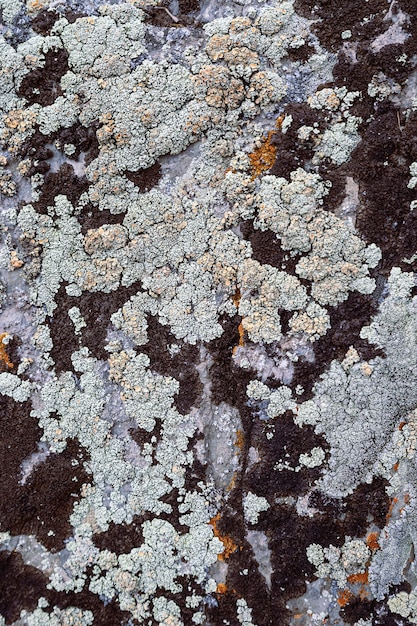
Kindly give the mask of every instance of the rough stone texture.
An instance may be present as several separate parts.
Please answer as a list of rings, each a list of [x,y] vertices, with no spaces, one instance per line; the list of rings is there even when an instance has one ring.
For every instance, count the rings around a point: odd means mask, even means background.
[[[2,424],[0,492],[0,626],[118,625],[211,626],[404,626],[417,623],[416,551],[417,535],[417,285],[417,98],[416,65],[417,9],[413,1],[261,0],[133,0],[108,4],[95,0],[0,0],[0,420]]]

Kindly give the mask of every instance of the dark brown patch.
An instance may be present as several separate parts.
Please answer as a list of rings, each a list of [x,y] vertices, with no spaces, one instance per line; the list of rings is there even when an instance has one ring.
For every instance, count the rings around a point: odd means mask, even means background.
[[[53,607],[55,605],[62,609],[73,607],[77,607],[83,610],[88,610],[92,612],[94,617],[94,623],[107,626],[127,626],[131,624],[130,616],[129,612],[120,610],[116,600],[106,601],[100,598],[85,587],[81,592],[77,593],[71,592],[66,593],[62,592],[47,591],[44,595]]]
[[[252,248],[252,258],[263,264],[268,264],[282,270],[295,275],[295,267],[300,257],[291,257],[289,253],[281,248],[280,241],[272,230],[265,230],[255,229],[253,225],[253,220],[246,220],[240,223],[240,229],[244,239],[250,241]]]
[[[294,374],[291,386],[301,385],[306,391],[299,398],[301,402],[309,398],[314,384],[333,359],[343,360],[349,347],[353,346],[358,352],[362,359],[366,360],[385,355],[381,350],[371,345],[365,340],[360,338],[360,332],[363,326],[369,324],[376,311],[376,306],[371,297],[352,291],[346,301],[335,307],[329,307],[330,321],[331,326],[325,335],[313,344],[315,359],[313,363],[300,359],[294,366]]]
[[[0,439],[0,457],[2,461],[2,470],[0,474],[0,499],[3,504],[0,508],[0,529],[5,532],[10,530],[9,522],[19,515],[19,505],[16,501],[20,489],[19,482],[22,461],[28,457],[37,450],[37,443],[40,439],[42,432],[38,425],[37,420],[30,416],[31,406],[29,402],[19,403],[8,397],[0,395],[0,420],[2,437]]]
[[[145,169],[140,169],[136,171],[132,172],[127,170],[124,173],[125,176],[138,187],[141,192],[146,192],[153,188],[153,187],[157,185],[161,177],[161,165],[157,162],[149,167]]]
[[[187,464],[184,479],[184,487],[187,492],[196,491],[200,490],[199,482],[205,483],[206,477],[206,467],[197,459],[194,453],[193,464]]]
[[[37,607],[37,603],[40,598],[45,597],[52,608],[56,606],[62,609],[73,607],[92,611],[95,623],[111,626],[123,626],[130,623],[128,613],[120,610],[114,600],[105,604],[99,597],[86,589],[78,593],[70,592],[57,592],[47,588],[48,579],[37,569],[24,563],[20,554],[7,551],[0,551],[0,614],[4,616],[8,626],[18,619],[22,610],[32,611]],[[46,613],[51,609],[47,608]]]
[[[157,420],[155,427],[150,431],[146,431],[145,429],[138,427],[129,429],[129,433],[134,442],[142,449],[145,443],[153,443],[152,440],[155,436],[156,442],[160,441],[161,437],[161,422]]]
[[[219,318],[220,323],[223,328],[223,334],[208,344],[208,348],[213,361],[210,371],[210,376],[212,384],[212,400],[215,405],[220,405],[223,401],[238,408],[242,418],[246,419],[249,425],[251,419],[251,410],[247,404],[247,399],[246,388],[248,383],[256,377],[255,372],[241,369],[235,366],[232,358],[233,354],[233,350],[239,343],[239,332],[238,328],[242,318],[238,314],[231,318],[225,315]]]
[[[179,519],[181,515],[179,511],[179,504],[178,500],[179,492],[178,488],[175,487],[166,494],[160,497],[159,501],[169,505],[173,510],[169,513],[164,513],[158,517],[165,519],[174,527],[177,533],[182,534],[188,531],[189,527],[181,523],[180,523]]]
[[[43,596],[46,590],[47,578],[37,569],[24,563],[20,554],[16,552],[0,551],[0,613],[5,619],[7,626],[19,619],[21,610],[32,611],[37,608],[38,599]]]
[[[304,62],[308,60],[315,52],[315,47],[307,43],[299,47],[295,48],[290,47],[287,51],[287,55],[292,62],[298,62],[296,61]]]
[[[198,406],[198,399],[202,392],[202,385],[196,367],[200,354],[198,346],[188,344],[175,338],[169,330],[167,326],[163,326],[155,316],[148,315],[148,342],[140,350],[149,356],[151,369],[161,374],[173,376],[179,383],[179,391],[174,397],[176,407],[180,413],[184,415],[188,413],[192,406]],[[171,354],[167,347],[175,343],[179,348],[179,352]]]
[[[85,164],[87,165],[98,156],[99,148],[96,134],[97,124],[93,124],[88,129],[80,124],[75,124],[72,126],[48,135],[42,134],[37,127],[35,131],[22,145],[18,153],[23,158],[28,158],[32,159],[32,164],[27,175],[32,176],[37,173],[44,175],[49,171],[51,166],[48,160],[52,158],[54,154],[48,144],[56,143],[58,147],[63,148],[64,144],[71,143],[75,146],[75,151],[71,158],[77,160],[83,151]]]
[[[325,112],[313,109],[305,103],[291,103],[285,107],[285,116],[292,115],[292,122],[285,134],[278,131],[273,135],[272,143],[276,148],[276,156],[274,164],[269,172],[269,174],[279,177],[290,179],[290,173],[300,167],[304,167],[312,158],[314,154],[314,140],[312,136],[308,139],[303,141],[298,138],[298,131],[300,127],[305,125],[310,126],[317,125],[318,130],[323,130],[327,120]]]
[[[68,310],[74,306],[78,306],[87,326],[82,329],[80,342],[82,346],[87,346],[96,359],[107,360],[109,354],[105,349],[105,341],[111,315],[126,303],[132,295],[136,294],[141,288],[139,283],[135,283],[128,287],[120,287],[111,293],[95,292],[83,292],[80,297],[68,296],[65,288],[66,284],[62,283],[55,297],[57,306],[52,317],[49,321],[49,325],[53,344],[51,355],[54,360],[57,373],[68,370],[73,371],[71,356],[74,350],[78,349],[79,341],[75,333],[73,324],[68,315]]]
[[[321,469],[304,469],[298,472],[283,469],[275,471],[275,465],[280,462],[287,463],[293,468],[297,466],[300,453],[307,453],[315,446],[327,447],[323,438],[315,434],[313,428],[309,426],[299,427],[294,423],[292,413],[288,412],[267,422],[258,420],[254,421],[251,436],[251,442],[257,449],[261,460],[245,472],[245,489],[267,498],[269,502],[274,502],[275,498],[293,495],[302,495],[312,486],[321,473]],[[267,425],[274,425],[273,436],[269,440],[266,436]]]
[[[382,20],[388,9],[387,3],[383,0],[374,0],[370,3],[359,3],[355,0],[351,0],[341,3],[337,0],[295,0],[294,9],[301,15],[316,20],[311,27],[324,47],[334,52],[338,50],[342,43],[341,35],[343,31],[351,30],[355,38],[359,36],[364,36],[368,32],[374,33],[379,32],[382,26]],[[361,23],[363,19],[371,17],[371,23],[368,29]],[[388,28],[389,24],[385,24],[383,30]]]
[[[99,228],[104,225],[122,224],[125,216],[125,213],[113,214],[108,210],[99,210],[91,204],[84,206],[82,212],[77,218],[81,225],[81,231],[83,235],[87,234],[88,230]]]
[[[49,326],[53,347],[49,353],[55,364],[55,369],[57,374],[66,371],[73,371],[71,356],[80,346],[79,339],[75,333],[74,325],[68,315],[68,309],[73,306],[77,306],[77,299],[68,296],[65,289],[66,284],[62,283],[55,297],[55,301],[57,306],[52,317],[49,322]]]
[[[61,550],[64,546],[64,541],[70,536],[72,529],[69,519],[75,502],[79,499],[81,490],[84,483],[89,482],[90,478],[82,466],[86,456],[79,444],[73,440],[68,440],[66,449],[61,453],[50,455],[45,461],[36,466],[24,486],[21,502],[22,529],[31,525],[35,528],[38,539],[51,551]]]
[[[39,173],[43,175],[50,170],[50,165],[47,161],[52,158],[53,154],[52,150],[46,145],[51,140],[44,135],[37,129],[22,145],[20,149],[20,154],[22,158],[28,158],[33,159],[32,165],[29,171],[29,176],[33,176],[34,174]]]
[[[49,49],[45,55],[45,63],[43,67],[35,69],[24,76],[17,93],[20,97],[24,97],[30,105],[36,103],[44,106],[48,106],[54,103],[57,97],[63,94],[60,84],[61,77],[68,71],[68,53],[62,49]]]
[[[88,481],[89,477],[83,468],[82,463],[84,459],[80,445],[70,439],[67,446],[61,454],[53,454],[35,467],[24,485],[19,485],[20,475],[20,466],[16,462],[12,465],[14,472],[3,486],[2,491],[7,493],[7,507],[1,507],[0,520],[2,529],[11,531],[13,535],[26,534],[35,534],[40,542],[52,552],[63,548],[65,539],[70,535],[72,529],[68,518],[72,511],[74,503],[79,497],[83,483]],[[72,466],[75,459],[79,465]]]
[[[387,481],[377,476],[370,484],[363,484],[358,486],[351,495],[345,499],[346,513],[343,523],[343,527],[345,534],[353,537],[359,537],[365,535],[371,517],[373,521],[381,530],[385,525],[390,505],[390,501],[386,492]]]
[[[72,24],[73,23],[78,19],[89,16],[87,15],[89,14],[79,10],[72,10],[70,9],[65,11],[65,17],[68,21],[68,22]]]
[[[71,155],[71,159],[78,159],[81,153],[85,153],[84,160],[86,165],[88,165],[99,155],[99,146],[96,134],[98,124],[94,124],[88,128],[78,123],[76,123],[70,127],[62,129],[56,134],[56,137],[63,149],[65,144],[73,144],[75,147],[75,151],[73,155]]]
[[[49,34],[52,27],[55,23],[60,17],[60,15],[54,11],[43,9],[32,19],[31,25],[34,31],[45,36]]]
[[[179,0],[179,8],[180,14],[187,14],[191,12],[198,11],[200,7],[200,5],[199,0]]]
[[[143,542],[142,523],[147,519],[142,516],[135,516],[130,524],[117,524],[111,522],[107,531],[93,536],[94,544],[101,550],[108,550],[118,555],[129,553],[132,549],[140,546]]]
[[[366,598],[362,599],[358,597],[355,597],[345,606],[341,609],[340,614],[344,621],[350,624],[354,624],[361,619],[366,620],[373,617],[371,616],[374,614],[376,601],[375,600],[371,601]]]
[[[363,135],[362,141],[353,152],[351,170],[355,179],[359,184],[360,204],[357,211],[356,227],[367,241],[376,243],[381,249],[383,254],[383,263],[380,269],[386,275],[394,265],[401,264],[402,258],[411,256],[417,248],[417,213],[410,210],[410,202],[416,198],[416,191],[406,188],[410,178],[409,165],[417,159],[417,147],[415,141],[417,130],[417,115],[412,113],[401,129],[399,127],[398,112],[391,107],[369,124]],[[368,163],[365,168],[362,163]]]
[[[169,4],[169,0],[164,0],[156,7],[148,6],[145,10],[145,22],[160,27],[170,27],[175,26],[176,23],[165,9]]]
[[[349,624],[354,624],[361,619],[370,619],[373,626],[411,626],[411,623],[406,619],[391,611],[387,603],[387,597],[380,601],[373,600],[371,601],[366,598],[362,598],[354,597],[347,605],[341,609],[340,613],[343,620]],[[390,589],[390,596],[403,591],[410,593],[411,587],[410,583],[405,582]]]
[[[79,307],[87,325],[82,331],[82,344],[87,346],[93,355],[98,359],[106,360],[108,357],[108,352],[104,349],[107,331],[110,323],[110,316],[121,307],[134,295],[142,289],[139,283],[135,283],[127,287],[121,286],[115,291],[109,293],[97,292],[83,292],[82,296],[78,298],[73,302]]]
[[[80,178],[75,173],[71,164],[67,163],[63,163],[57,172],[48,172],[45,177],[44,182],[41,188],[41,193],[39,199],[33,205],[36,210],[42,214],[47,213],[47,206],[53,206],[55,197],[61,194],[66,196],[74,206],[77,205],[79,199],[82,193],[88,189],[89,185],[88,181],[84,176]]]

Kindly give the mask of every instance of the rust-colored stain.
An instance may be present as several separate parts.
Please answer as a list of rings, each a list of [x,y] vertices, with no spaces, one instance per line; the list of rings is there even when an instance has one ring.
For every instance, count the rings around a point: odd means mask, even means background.
[[[228,588],[226,584],[224,583],[219,583],[217,584],[216,593],[219,594],[224,594],[228,592]]]
[[[241,429],[238,429],[236,433],[236,438],[235,445],[241,452],[244,448],[244,444],[245,440],[244,433]]]
[[[398,429],[401,431],[403,429],[406,424],[406,423],[407,422],[403,421],[399,423]]]
[[[339,591],[339,592],[337,600],[338,604],[342,607],[346,606],[354,597],[353,593],[347,589]]]
[[[9,333],[4,333],[0,334],[0,361],[4,363],[8,368],[13,368],[13,363],[11,362],[7,353],[5,344],[3,343],[3,339],[7,337]]]
[[[398,502],[398,498],[397,497],[393,497],[390,503],[390,504],[386,517],[386,523],[388,523],[388,522],[392,516],[393,510],[395,506]]]
[[[393,465],[392,469],[395,473],[396,472],[398,471],[399,463],[400,462],[397,462]]]
[[[362,585],[368,584],[368,573],[366,570],[365,572],[352,574],[347,577],[348,582],[352,584],[364,584]]]
[[[373,551],[380,549],[380,546],[378,542],[379,533],[375,531],[369,533],[366,539],[366,543],[369,548]]]
[[[231,554],[237,550],[238,546],[233,540],[232,538],[226,535],[222,535],[217,526],[221,516],[218,512],[209,522],[213,529],[214,536],[218,538],[222,542],[224,546],[224,551],[218,555],[218,559],[223,561],[227,559]]]
[[[249,153],[249,157],[252,171],[252,181],[264,172],[268,171],[273,165],[275,161],[278,148],[271,143],[273,137],[276,131],[272,129],[262,141],[261,146],[257,148],[251,153]]]
[[[279,130],[281,130],[283,122],[284,122],[285,116],[286,115],[280,115],[277,119],[275,123],[275,127]]]
[[[243,347],[244,345],[244,340],[245,330],[244,330],[242,322],[241,321],[238,327],[239,339],[238,345],[233,347],[232,354],[234,355],[236,352],[238,347]]]
[[[234,472],[229,484],[228,485],[226,489],[227,492],[230,492],[235,486],[237,478],[237,472]]]
[[[243,327],[243,323],[241,322],[238,327],[239,337],[239,344],[237,344],[241,347],[244,346],[244,335],[245,331]]]
[[[234,305],[238,308],[240,302],[241,296],[241,292],[239,288],[237,288],[235,293],[233,296],[232,300]]]

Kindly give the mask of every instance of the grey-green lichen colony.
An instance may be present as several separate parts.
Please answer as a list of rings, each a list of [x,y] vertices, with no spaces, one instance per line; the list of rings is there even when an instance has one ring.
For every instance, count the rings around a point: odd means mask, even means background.
[[[369,2],[369,8],[306,0],[177,0],[139,0],[101,5],[99,1],[0,0],[0,213],[0,392],[4,466],[0,483],[0,624],[20,626],[155,624],[178,626],[353,624],[357,626],[404,626],[417,623],[415,556],[417,537],[417,335],[416,256],[417,112],[411,46],[417,13],[409,2]]]

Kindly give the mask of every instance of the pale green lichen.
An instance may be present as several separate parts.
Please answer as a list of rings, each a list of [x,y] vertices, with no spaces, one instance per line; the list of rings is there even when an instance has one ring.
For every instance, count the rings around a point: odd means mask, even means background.
[[[331,447],[329,468],[322,480],[322,486],[329,495],[347,494],[361,482],[371,480],[376,469],[374,465],[389,439],[398,418],[405,415],[417,405],[417,391],[413,383],[413,373],[416,366],[414,300],[409,293],[414,284],[414,277],[394,267],[388,281],[390,291],[373,322],[361,331],[361,337],[384,349],[386,356],[373,359],[370,363],[358,362],[347,370],[337,361],[333,361],[328,370],[314,388],[314,398],[300,404],[293,418],[297,424],[313,424],[317,432],[323,433]]]
[[[26,380],[21,380],[19,376],[6,372],[2,372],[0,375],[0,392],[3,394],[12,398],[17,402],[24,402],[30,397],[35,387],[34,384]]]
[[[325,451],[320,447],[315,447],[307,454],[301,454],[299,458],[299,464],[309,468],[319,467],[322,464],[325,458]]]
[[[270,506],[266,498],[257,496],[257,495],[249,491],[245,496],[243,500],[243,507],[245,520],[251,524],[255,524],[258,522],[259,514],[264,511],[268,510]]]
[[[91,626],[94,622],[94,617],[92,612],[87,610],[84,611],[78,608],[71,607],[64,609],[58,609],[56,606],[51,613],[44,611],[40,608],[35,609],[31,614],[24,610],[21,615],[21,619],[24,619],[27,626],[62,626],[66,625],[77,626]]]
[[[316,568],[316,576],[323,578],[330,578],[336,582],[339,588],[343,589],[346,585],[348,576],[354,574],[363,573],[371,553],[365,542],[359,539],[352,539],[348,537],[341,548],[331,545],[327,548],[324,548],[318,544],[312,544],[307,547],[307,558]]]
[[[239,622],[242,626],[256,626],[252,620],[252,609],[248,605],[244,598],[240,598],[236,601],[237,609],[237,618]]]
[[[388,605],[391,611],[392,612],[398,614],[407,619],[410,623],[414,624],[417,623],[417,590],[414,590],[409,593],[403,591],[396,594],[392,597],[388,599]]]

